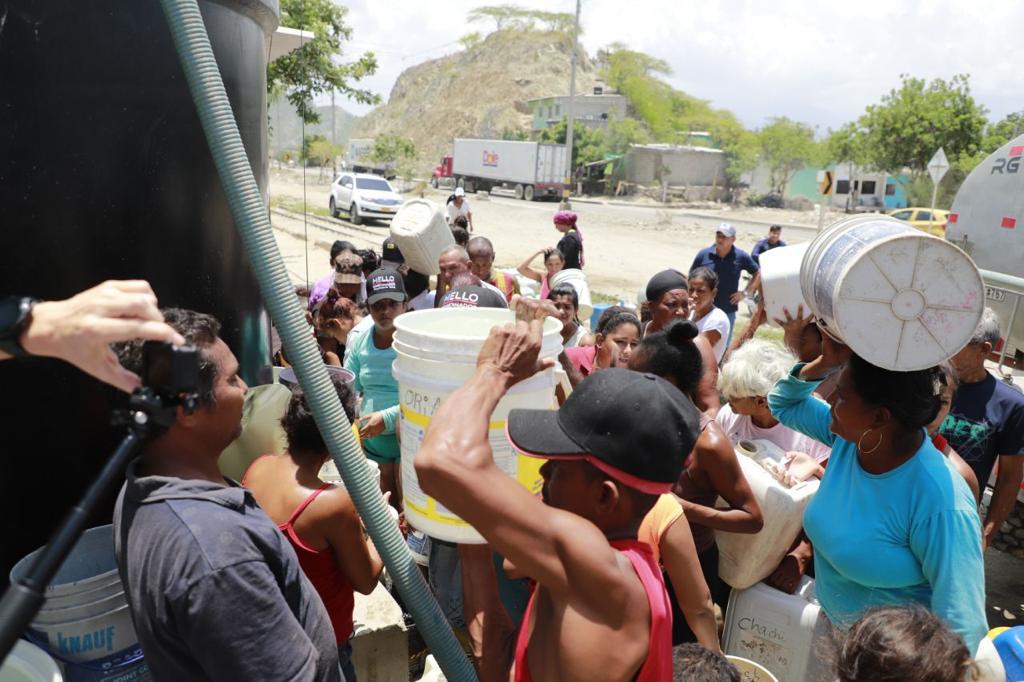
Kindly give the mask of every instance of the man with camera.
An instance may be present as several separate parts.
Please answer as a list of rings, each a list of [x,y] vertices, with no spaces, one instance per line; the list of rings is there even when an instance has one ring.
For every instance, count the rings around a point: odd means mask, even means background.
[[[219,322],[209,315],[178,309],[164,309],[164,320],[191,345],[198,347],[199,377],[198,404],[194,409],[178,406],[174,424],[145,443],[141,456],[131,464],[114,513],[115,550],[138,638],[155,680],[342,680],[334,634],[324,606],[300,568],[294,549],[246,489],[223,477],[216,464],[220,454],[240,433],[243,401],[247,386],[238,375],[238,360],[218,336]],[[144,366],[142,341],[121,344],[115,349],[125,369],[141,374]]]

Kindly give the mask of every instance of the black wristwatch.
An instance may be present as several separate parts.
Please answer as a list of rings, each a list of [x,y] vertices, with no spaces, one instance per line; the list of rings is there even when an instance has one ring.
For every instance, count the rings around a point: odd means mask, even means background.
[[[0,297],[0,351],[14,357],[22,357],[30,355],[21,345],[19,340],[31,321],[32,310],[37,300],[30,297],[14,296]]]

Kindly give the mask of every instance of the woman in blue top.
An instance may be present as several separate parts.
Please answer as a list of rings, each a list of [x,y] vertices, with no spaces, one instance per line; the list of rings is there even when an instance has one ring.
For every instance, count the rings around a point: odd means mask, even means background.
[[[926,436],[925,429],[940,409],[944,377],[937,368],[911,372],[894,372],[875,367],[825,336],[820,357],[808,363],[798,363],[788,376],[779,381],[768,397],[771,412],[780,422],[833,448],[817,494],[804,512],[804,530],[813,544],[817,597],[831,621],[840,628],[849,628],[868,607],[917,602],[927,607],[959,634],[973,653],[987,632],[980,522],[970,490],[960,476]],[[811,393],[826,376],[841,369],[833,408]]]
[[[375,271],[367,278],[367,301],[373,322],[372,332],[360,334],[351,344],[351,350],[346,352],[345,367],[355,374],[354,387],[361,394],[359,434],[366,455],[380,466],[382,493],[391,493],[390,503],[401,511],[401,491],[399,477],[400,450],[395,430],[399,412],[399,387],[391,372],[396,355],[392,346],[395,330],[394,319],[406,310],[407,298],[402,275],[396,270],[383,268]]]

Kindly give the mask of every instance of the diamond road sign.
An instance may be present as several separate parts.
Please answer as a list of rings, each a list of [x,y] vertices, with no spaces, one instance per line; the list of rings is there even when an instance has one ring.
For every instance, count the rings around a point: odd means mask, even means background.
[[[934,155],[929,162],[927,167],[934,184],[938,184],[949,168],[949,163],[943,149],[941,147]]]

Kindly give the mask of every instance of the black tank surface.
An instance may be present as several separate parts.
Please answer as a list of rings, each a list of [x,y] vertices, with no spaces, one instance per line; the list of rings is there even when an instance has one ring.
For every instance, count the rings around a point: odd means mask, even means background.
[[[186,307],[214,314],[223,324],[222,336],[239,359],[245,381],[264,384],[270,376],[269,324],[248,259],[236,230],[159,3],[155,0],[87,0],[82,2],[14,0],[0,6],[0,292],[61,299],[108,279],[144,278],[152,284],[162,306]],[[0,362],[0,514],[3,520],[0,567],[4,582],[12,562],[41,544],[92,478],[119,438],[108,425],[111,396],[105,386],[57,361],[33,360]],[[270,37],[278,22],[277,0],[200,1],[215,53],[254,174],[266,196],[267,178],[266,64]],[[114,495],[94,523],[109,523]]]

